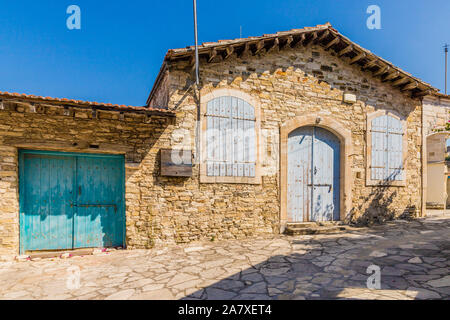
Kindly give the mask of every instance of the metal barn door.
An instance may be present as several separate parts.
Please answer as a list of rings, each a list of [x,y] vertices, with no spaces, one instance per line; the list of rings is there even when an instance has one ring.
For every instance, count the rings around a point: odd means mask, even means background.
[[[323,128],[310,126],[299,128],[290,133],[288,139],[288,197],[287,201],[288,215],[289,222],[328,221],[334,221],[339,220],[340,198],[339,186],[340,162],[340,142],[336,136]]]
[[[20,251],[56,250],[93,247],[107,247],[124,245],[124,156],[92,155],[51,152],[44,152],[21,150],[19,154],[20,178]]]

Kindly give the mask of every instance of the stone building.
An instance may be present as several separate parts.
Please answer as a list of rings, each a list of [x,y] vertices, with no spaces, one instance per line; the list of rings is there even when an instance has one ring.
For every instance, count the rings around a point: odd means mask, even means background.
[[[425,171],[424,175],[426,191],[426,200],[427,208],[432,209],[443,209],[450,204],[450,199],[447,194],[450,194],[450,184],[449,179],[450,171],[446,160],[448,153],[447,141],[450,137],[450,133],[448,129],[450,118],[450,97],[439,93],[431,96],[427,96],[423,98],[424,128],[424,133],[426,141],[426,157],[427,162],[424,167]]]
[[[407,214],[423,215],[425,208],[425,188],[423,174],[425,164],[423,96],[436,94],[437,90],[349,40],[329,25],[320,26],[243,39],[206,43],[200,46],[200,85],[195,86],[194,47],[169,50],[145,107],[132,107],[4,93],[0,93],[0,255],[15,255],[35,250],[54,250],[80,247],[123,246],[130,248],[147,248],[159,243],[175,243],[266,235],[282,232],[293,223],[326,221],[364,224],[383,221]]]

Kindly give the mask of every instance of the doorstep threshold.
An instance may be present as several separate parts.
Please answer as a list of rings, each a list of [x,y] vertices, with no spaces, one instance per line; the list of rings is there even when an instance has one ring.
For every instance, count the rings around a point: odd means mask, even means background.
[[[56,250],[32,251],[28,251],[23,255],[15,258],[18,260],[23,261],[30,260],[50,259],[55,258],[69,258],[77,256],[96,255],[94,254],[106,253],[120,249],[123,249],[123,247],[111,247],[109,248],[80,248],[76,249]]]
[[[56,258],[64,255],[73,256],[92,255],[94,251],[97,248],[82,248],[78,249],[63,250],[41,251],[32,251],[26,252],[25,256],[26,255],[28,255],[31,260],[36,259]]]

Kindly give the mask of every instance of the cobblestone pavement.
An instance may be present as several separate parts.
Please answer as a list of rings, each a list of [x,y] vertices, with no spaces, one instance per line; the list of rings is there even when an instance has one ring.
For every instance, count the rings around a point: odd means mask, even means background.
[[[209,242],[186,246],[174,246],[163,249],[143,250],[121,250],[90,256],[61,259],[6,263],[0,264],[0,299],[7,299],[325,299],[450,299],[450,218],[428,218],[410,222],[402,221],[390,222],[385,225],[353,230],[338,234],[288,237],[282,236],[269,239],[257,239]],[[367,289],[367,268],[370,264],[381,267],[381,289]],[[77,268],[80,272],[79,288],[75,277]]]

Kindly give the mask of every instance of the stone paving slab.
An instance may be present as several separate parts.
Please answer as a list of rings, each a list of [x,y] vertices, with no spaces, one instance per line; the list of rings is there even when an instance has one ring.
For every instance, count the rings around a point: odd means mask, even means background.
[[[395,221],[370,228],[353,229],[344,233],[301,236],[279,236],[270,238],[208,242],[185,246],[172,246],[147,250],[123,250],[104,252],[91,256],[77,256],[65,259],[44,259],[33,261],[0,263],[0,299],[120,299],[187,299],[191,300],[210,299],[240,300],[245,299],[281,299],[450,299],[450,218],[434,217],[410,221]],[[381,271],[381,289],[367,289],[367,268],[372,265],[378,266]]]

